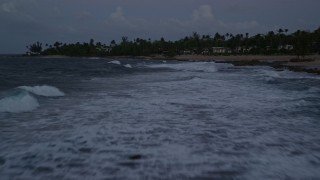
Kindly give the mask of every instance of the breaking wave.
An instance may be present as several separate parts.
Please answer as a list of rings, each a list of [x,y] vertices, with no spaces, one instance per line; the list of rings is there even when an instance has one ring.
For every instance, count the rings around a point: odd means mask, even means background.
[[[262,75],[273,78],[280,78],[281,77],[279,73],[277,71],[273,70],[261,70]]]
[[[125,65],[123,66],[127,68],[131,68],[133,67],[129,64],[125,64],[127,65]]]
[[[113,64],[120,65],[121,65],[121,62],[117,60],[114,60],[107,63]]]
[[[32,86],[34,87],[28,86],[21,86],[17,88],[25,90],[33,94],[41,96],[51,97],[55,97],[64,96],[65,94],[58,89],[58,88],[50,86],[45,85],[41,86]]]
[[[36,95],[40,96],[51,97],[55,97],[64,96],[65,94],[57,88],[56,87],[44,85],[45,86],[21,86],[10,91],[6,93],[5,94],[4,96],[0,97],[0,112],[19,113],[32,111],[38,108],[40,105],[36,97]]]
[[[268,68],[269,69],[259,69],[255,71],[259,74],[257,75],[261,76],[266,77],[267,80],[271,79],[275,80],[273,79],[311,79],[320,80],[319,76],[305,73],[304,72],[300,72],[300,73],[287,70],[277,71],[276,69],[272,69]]]
[[[223,64],[219,64],[212,62],[190,62],[192,63],[188,63],[170,64],[162,64],[148,65],[148,67],[155,68],[166,68],[173,69],[181,71],[198,72],[202,72],[213,73],[225,68],[231,67],[232,65]]]
[[[39,104],[36,98],[29,94],[28,92],[24,91],[19,91],[21,92],[17,92],[10,96],[0,99],[0,112],[19,113],[24,112],[28,112],[34,110],[39,107]]]

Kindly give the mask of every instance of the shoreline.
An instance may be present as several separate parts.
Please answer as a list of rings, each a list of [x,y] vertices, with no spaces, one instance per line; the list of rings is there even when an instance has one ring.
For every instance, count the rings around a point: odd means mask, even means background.
[[[258,65],[270,66],[276,69],[287,69],[293,71],[300,72],[304,72],[316,74],[320,75],[320,55],[313,55],[307,56],[302,59],[297,59],[297,56],[285,55],[270,56],[266,55],[251,55],[229,56],[213,56],[191,55],[184,55],[180,56],[176,56],[175,59],[181,61],[209,61],[219,63],[227,63],[232,64],[235,66],[260,66]]]
[[[297,59],[297,56],[291,55],[247,55],[217,56],[195,55],[182,55],[171,57],[167,57],[160,55],[156,56],[121,56],[109,57],[116,59],[122,59],[129,58],[133,59],[156,60],[168,60],[168,61],[172,60],[176,61],[193,62],[208,62],[225,63],[232,64],[235,66],[268,66],[272,67],[276,69],[286,69],[297,72],[305,72],[320,75],[320,55],[312,55],[306,56],[302,59]]]
[[[258,65],[270,66],[276,69],[287,69],[293,71],[300,72],[304,72],[316,74],[320,75],[320,55],[312,55],[306,56],[302,59],[297,59],[297,56],[291,55],[242,55],[220,56],[193,55],[180,55],[172,57],[166,57],[162,55],[150,56],[118,56],[96,57],[74,57],[59,55],[52,55],[47,56],[35,56],[35,58],[43,58],[48,59],[50,58],[55,59],[74,58],[109,59],[132,59],[155,60],[159,60],[193,62],[206,62],[227,63],[232,64],[235,66],[260,66]]]

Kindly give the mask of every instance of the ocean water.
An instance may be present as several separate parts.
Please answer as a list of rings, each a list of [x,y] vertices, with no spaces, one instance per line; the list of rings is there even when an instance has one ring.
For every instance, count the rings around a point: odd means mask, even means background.
[[[0,58],[0,179],[47,179],[94,179],[227,179],[320,179],[320,76],[283,70],[279,71],[269,67],[236,67],[226,64],[218,64],[211,62],[179,62],[123,59],[125,60],[73,58],[67,59],[8,58]]]

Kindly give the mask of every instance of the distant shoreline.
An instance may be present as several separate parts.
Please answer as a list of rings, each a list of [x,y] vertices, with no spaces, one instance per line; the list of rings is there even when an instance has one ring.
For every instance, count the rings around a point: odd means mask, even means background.
[[[251,55],[229,56],[212,56],[190,55],[184,55],[180,56],[176,56],[175,59],[182,61],[212,61],[218,63],[230,63],[236,66],[252,66],[263,65],[270,66],[276,68],[286,68],[293,71],[298,71],[319,74],[320,76],[320,55],[314,55],[306,56],[301,59],[297,59],[297,56],[285,55]]]
[[[297,56],[291,55],[243,55],[221,56],[217,56],[195,55],[180,55],[172,57],[156,56],[145,56],[127,57],[121,56],[111,57],[116,59],[131,58],[137,59],[158,60],[168,60],[185,61],[192,62],[197,61],[201,61],[221,63],[227,63],[232,64],[236,66],[257,66],[261,65],[273,67],[277,69],[288,69],[292,71],[313,73],[320,75],[320,55],[312,55],[306,56],[302,59],[298,59]]]
[[[61,55],[49,55],[45,56],[33,56],[36,58],[43,58],[48,59],[52,58],[54,59],[75,58],[108,59],[132,59],[155,60],[167,60],[186,61],[190,62],[199,61],[203,61],[221,63],[228,63],[232,64],[236,66],[257,66],[261,65],[270,66],[275,68],[288,69],[294,71],[305,72],[312,73],[320,75],[320,55],[312,55],[306,56],[302,59],[297,59],[297,56],[291,55],[242,55],[220,56],[193,55],[180,55],[172,57],[166,57],[161,55],[151,56],[117,56],[95,57],[73,57]],[[28,57],[33,57],[31,56],[25,56]]]

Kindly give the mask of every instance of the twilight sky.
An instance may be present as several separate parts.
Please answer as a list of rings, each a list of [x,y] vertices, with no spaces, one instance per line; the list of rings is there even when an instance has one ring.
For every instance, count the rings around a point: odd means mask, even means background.
[[[56,41],[67,42],[78,42],[89,41],[90,38],[109,44],[112,39],[119,41],[122,36],[127,36],[131,39],[139,37],[144,38],[158,39],[163,36],[166,39],[175,40],[189,35],[193,32],[212,35],[218,32],[223,34],[228,33],[264,33],[271,30],[275,30],[280,28],[287,29],[292,32],[298,29],[309,30],[316,30],[320,25],[320,0],[0,0],[0,53],[22,53],[26,51],[25,46],[39,40],[44,43],[52,43]]]

